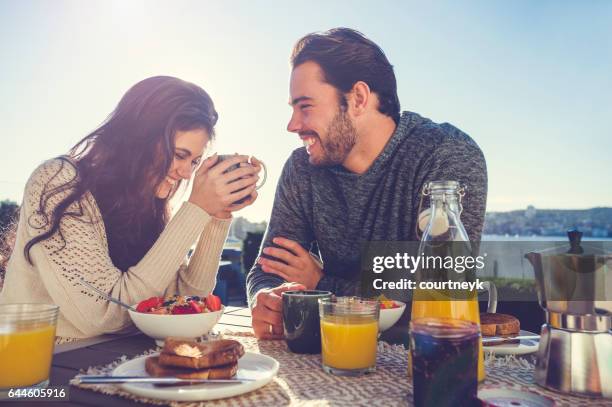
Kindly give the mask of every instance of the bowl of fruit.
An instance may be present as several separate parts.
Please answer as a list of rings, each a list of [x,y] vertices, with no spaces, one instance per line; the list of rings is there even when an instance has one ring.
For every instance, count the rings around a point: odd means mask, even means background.
[[[192,339],[200,337],[210,332],[222,315],[224,308],[219,297],[211,294],[205,297],[193,295],[188,296],[152,297],[142,301],[132,307],[137,311],[127,310],[137,328],[147,335],[155,339],[157,344],[163,344],[164,339],[170,336]]]
[[[399,320],[403,313],[406,307],[405,303],[398,301],[389,299],[383,296],[379,297],[380,304],[379,325],[379,331],[382,332],[388,329],[394,325]]]

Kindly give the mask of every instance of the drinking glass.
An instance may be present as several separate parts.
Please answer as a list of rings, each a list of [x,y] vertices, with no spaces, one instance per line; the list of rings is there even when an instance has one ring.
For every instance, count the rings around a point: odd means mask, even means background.
[[[480,332],[479,325],[473,322],[447,318],[418,318],[410,322],[410,344],[412,360],[413,392],[414,407],[427,406],[471,406],[477,403],[478,354],[480,338]]]
[[[49,376],[55,340],[55,332],[59,307],[54,305],[21,303],[23,304],[6,304],[0,305],[0,398],[6,397],[10,389],[35,388],[45,388],[49,382]]]
[[[339,297],[319,299],[319,309],[321,330],[322,362],[324,371],[332,374],[344,376],[356,376],[376,371],[376,363],[379,309],[379,302],[352,297]]]

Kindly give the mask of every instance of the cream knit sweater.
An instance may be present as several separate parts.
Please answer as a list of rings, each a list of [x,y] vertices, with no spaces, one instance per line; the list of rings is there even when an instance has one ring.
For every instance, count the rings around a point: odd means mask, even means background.
[[[82,199],[83,214],[76,219],[70,216],[63,217],[60,224],[66,247],[57,233],[49,239],[33,246],[30,251],[33,264],[29,264],[24,255],[24,247],[31,238],[48,230],[38,210],[42,192],[72,180],[76,174],[72,166],[64,164],[62,171],[58,173],[61,163],[57,158],[44,163],[35,170],[27,183],[21,208],[14,251],[9,261],[3,289],[0,293],[0,303],[45,303],[58,305],[60,309],[56,334],[60,337],[84,338],[123,330],[131,325],[130,317],[125,309],[108,301],[81,285],[79,279],[83,279],[117,299],[132,305],[151,296],[179,294],[207,295],[214,289],[220,256],[231,221],[211,217],[202,208],[187,202],[183,203],[149,251],[136,265],[123,272],[114,266],[108,252],[107,238],[102,217],[92,194],[87,192]],[[51,198],[45,208],[46,215],[71,191],[66,191]],[[197,246],[188,263],[187,258],[188,251],[197,242]],[[67,211],[79,211],[75,202]]]

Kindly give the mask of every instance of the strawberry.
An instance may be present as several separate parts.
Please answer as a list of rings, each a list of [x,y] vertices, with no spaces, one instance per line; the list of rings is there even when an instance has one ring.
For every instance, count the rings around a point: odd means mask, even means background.
[[[213,312],[221,310],[222,305],[219,297],[212,294],[209,294],[206,298],[206,304],[208,308],[211,312]]]
[[[144,313],[149,312],[150,309],[155,308],[159,306],[163,303],[163,297],[150,297],[150,298],[142,301],[138,304],[136,309],[138,312],[142,312]]]
[[[380,309],[391,309],[398,308],[401,306],[398,304],[393,300],[380,300]]]
[[[199,304],[195,301],[190,299],[189,304],[191,307],[195,312],[196,313],[202,313],[202,309]]]
[[[144,300],[139,303],[138,304],[136,308],[137,312],[145,313],[149,310],[149,306],[147,304],[146,300]]]
[[[178,305],[180,306],[176,306],[173,308],[171,313],[174,315],[188,314],[192,314],[197,313],[190,305]]]

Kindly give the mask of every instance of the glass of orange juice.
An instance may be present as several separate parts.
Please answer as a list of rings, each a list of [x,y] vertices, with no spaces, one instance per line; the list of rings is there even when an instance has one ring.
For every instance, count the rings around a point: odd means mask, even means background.
[[[54,346],[55,332],[59,306],[44,304],[22,304],[0,304],[0,398],[6,395],[10,389],[47,387],[49,381],[49,376]]]
[[[379,302],[352,297],[340,297],[336,298],[319,298],[319,307],[322,351],[322,362],[323,370],[332,374],[346,376],[357,376],[375,371],[376,366],[379,308]]]

